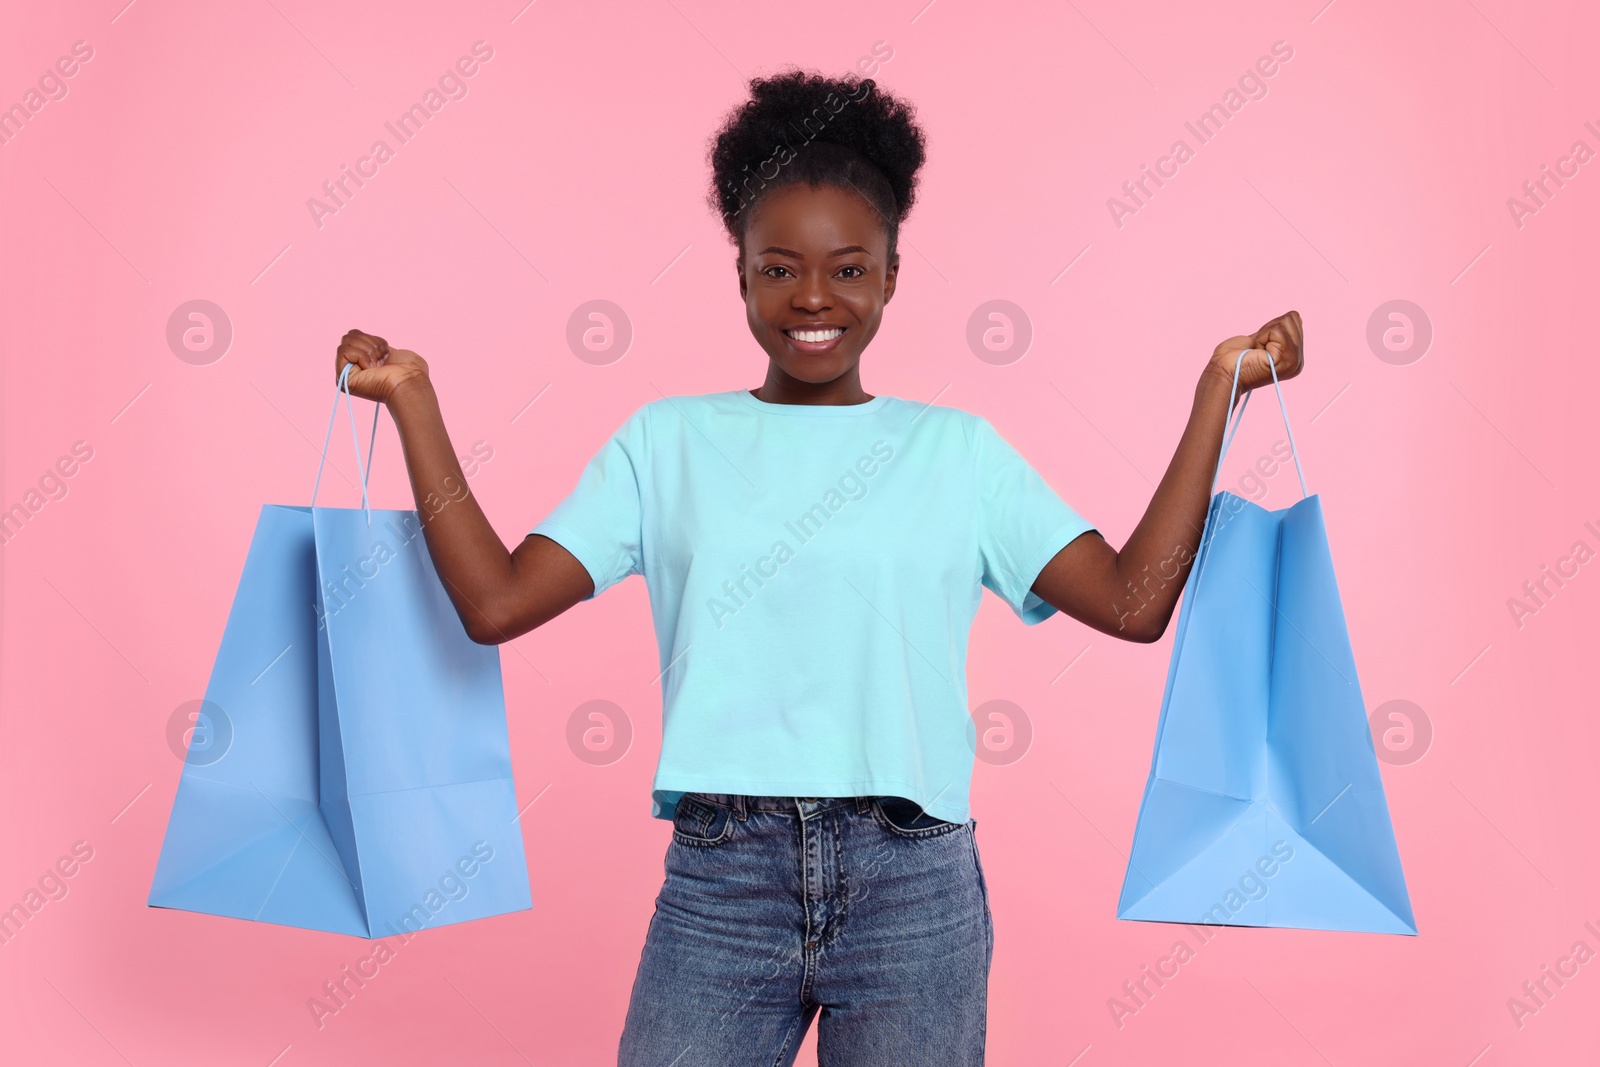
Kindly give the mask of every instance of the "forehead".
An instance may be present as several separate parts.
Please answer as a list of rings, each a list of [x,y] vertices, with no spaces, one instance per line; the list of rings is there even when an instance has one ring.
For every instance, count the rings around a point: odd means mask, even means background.
[[[880,213],[857,192],[832,185],[813,186],[800,182],[773,190],[762,196],[752,212],[745,230],[746,247],[756,254],[772,243],[803,252],[822,251],[858,244],[881,253],[887,240],[887,230]]]

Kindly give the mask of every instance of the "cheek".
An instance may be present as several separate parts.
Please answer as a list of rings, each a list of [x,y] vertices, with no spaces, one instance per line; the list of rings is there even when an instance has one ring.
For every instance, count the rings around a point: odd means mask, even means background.
[[[770,328],[768,324],[768,317],[759,300],[754,300],[747,303],[747,321],[753,333],[759,336],[767,332]]]
[[[859,340],[862,336],[870,337],[877,330],[883,311],[881,303],[874,299],[867,298],[853,302],[851,308],[854,316],[860,325],[857,331]]]

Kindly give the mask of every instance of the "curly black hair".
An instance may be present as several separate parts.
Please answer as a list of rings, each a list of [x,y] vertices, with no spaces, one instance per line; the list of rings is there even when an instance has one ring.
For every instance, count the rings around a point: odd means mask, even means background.
[[[917,173],[925,161],[925,138],[912,105],[881,90],[873,79],[835,78],[791,68],[768,78],[750,78],[750,99],[729,111],[708,148],[713,181],[708,203],[719,215],[742,260],[744,232],[756,204],[767,191],[800,182],[852,189],[865,198],[884,220],[888,236],[888,262],[896,262],[899,225],[908,215],[915,199]]]

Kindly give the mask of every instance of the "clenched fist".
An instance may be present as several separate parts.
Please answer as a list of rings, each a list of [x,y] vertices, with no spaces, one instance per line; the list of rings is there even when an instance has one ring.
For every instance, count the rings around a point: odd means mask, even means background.
[[[336,383],[346,364],[352,365],[347,385],[352,395],[382,403],[390,403],[400,389],[429,383],[427,362],[415,352],[391,348],[383,338],[353,329],[345,334],[337,350],[334,372]]]
[[[1230,338],[1216,346],[1207,371],[1217,373],[1231,385],[1240,352],[1249,349],[1239,370],[1238,387],[1240,397],[1251,388],[1272,382],[1274,369],[1279,380],[1293,378],[1303,367],[1303,329],[1300,314],[1292,310],[1266,323],[1252,335],[1242,335]]]

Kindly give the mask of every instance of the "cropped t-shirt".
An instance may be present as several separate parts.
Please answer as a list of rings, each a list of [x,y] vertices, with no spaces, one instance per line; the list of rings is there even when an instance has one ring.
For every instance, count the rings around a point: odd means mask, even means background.
[[[633,574],[647,584],[662,675],[662,743],[652,789],[652,816],[669,820],[685,791],[809,797],[884,795],[907,797],[937,819],[966,822],[976,733],[968,707],[966,665],[970,629],[986,586],[1030,626],[1057,611],[1029,589],[1046,563],[1064,546],[1092,528],[982,416],[882,394],[857,405],[770,404],[743,390],[661,398],[637,408],[588,462],[573,491],[531,530],[564,546],[591,574],[595,596]]]

